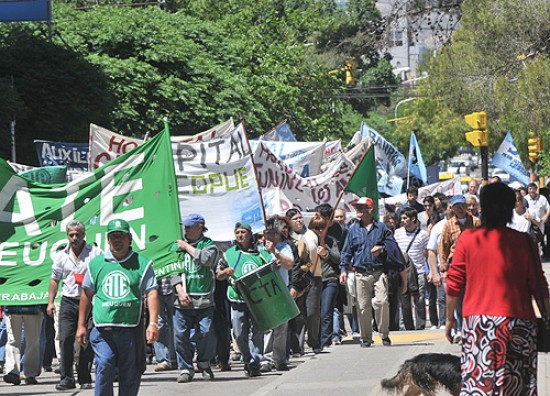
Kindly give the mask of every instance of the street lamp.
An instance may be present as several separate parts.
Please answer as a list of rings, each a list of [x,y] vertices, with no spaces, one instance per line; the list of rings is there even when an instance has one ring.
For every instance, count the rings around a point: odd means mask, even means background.
[[[412,98],[408,98],[400,101],[396,104],[394,113],[395,117],[395,121],[397,124],[398,114],[398,109],[401,104],[417,99],[416,97]]]

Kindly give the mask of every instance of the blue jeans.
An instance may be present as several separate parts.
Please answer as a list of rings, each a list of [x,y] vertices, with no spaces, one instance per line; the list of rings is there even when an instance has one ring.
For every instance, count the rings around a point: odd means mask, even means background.
[[[140,387],[141,374],[137,366],[136,359],[136,330],[132,328],[113,327],[109,328],[102,328],[94,327],[90,333],[90,341],[96,356],[96,369],[95,396],[113,396],[113,380],[118,368],[119,386],[119,396],[133,396],[137,395]]]
[[[342,312],[339,311],[338,308],[334,308],[333,313],[333,328],[332,341],[341,341],[342,337],[340,333],[340,329],[342,328],[343,324],[343,317]]]
[[[264,347],[264,333],[259,328],[257,323],[244,303],[231,303],[231,316],[234,335],[238,346],[241,352],[243,360],[246,366],[251,369],[260,367],[260,363],[262,359],[262,355]],[[250,332],[252,332],[252,337],[250,340]]]
[[[182,370],[188,370],[189,374],[193,375],[194,371],[193,366],[193,357],[195,350],[195,344],[197,351],[197,360],[199,368],[206,368],[210,367],[210,361],[214,358],[216,349],[216,340],[214,330],[212,326],[213,313],[214,309],[213,307],[198,309],[175,309],[174,318],[174,338],[178,368]],[[197,328],[198,331],[193,331]]]
[[[321,321],[320,344],[323,347],[331,345],[333,336],[334,313],[333,313],[339,290],[339,280],[335,278],[323,282],[323,286],[321,294]]]
[[[0,362],[3,363],[5,362],[5,349],[7,341],[7,333],[5,319],[4,316],[0,322]]]
[[[176,362],[176,355],[174,341],[174,332],[173,317],[174,313],[173,298],[173,294],[165,295],[158,294],[159,305],[158,318],[159,332],[158,341],[153,345],[157,363],[166,363],[171,366],[174,366]]]

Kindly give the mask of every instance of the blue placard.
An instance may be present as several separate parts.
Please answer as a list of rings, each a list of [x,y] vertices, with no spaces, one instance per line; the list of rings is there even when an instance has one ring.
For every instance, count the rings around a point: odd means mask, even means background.
[[[34,0],[22,1],[0,0],[0,22],[37,21],[43,21],[50,20],[50,0]]]

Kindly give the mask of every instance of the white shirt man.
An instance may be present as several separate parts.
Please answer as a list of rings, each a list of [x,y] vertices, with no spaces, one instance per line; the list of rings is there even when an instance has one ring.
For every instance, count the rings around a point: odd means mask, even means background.
[[[419,213],[413,208],[405,208],[401,213],[401,219],[403,226],[395,231],[394,237],[402,252],[408,254],[410,259],[417,269],[419,289],[417,293],[404,295],[402,303],[402,311],[405,328],[409,330],[415,329],[420,330],[425,328],[426,320],[426,310],[424,298],[426,290],[426,269],[427,247],[429,235],[425,230],[420,229],[420,224],[417,217]],[[416,327],[412,321],[411,298],[414,299],[416,316]]]
[[[531,182],[528,186],[528,195],[525,197],[527,201],[529,206],[524,216],[534,224],[538,226],[544,236],[544,230],[546,221],[550,215],[550,206],[547,199],[543,196],[537,193],[537,185]]]

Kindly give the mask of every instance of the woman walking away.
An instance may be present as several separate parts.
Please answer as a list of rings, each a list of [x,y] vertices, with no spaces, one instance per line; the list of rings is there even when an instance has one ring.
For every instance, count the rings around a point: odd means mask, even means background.
[[[515,206],[515,195],[512,189],[502,183],[493,183],[484,187],[480,194],[482,227],[465,230],[458,241],[447,278],[447,304],[446,337],[452,343],[451,330],[457,327],[453,315],[460,295],[464,290],[462,346],[462,384],[461,395],[537,395],[537,370],[536,325],[531,296],[543,297],[547,312],[550,312],[548,285],[543,273],[540,258],[532,239],[528,235],[509,228],[505,225],[512,220],[512,212]],[[542,283],[542,290],[536,286]]]

